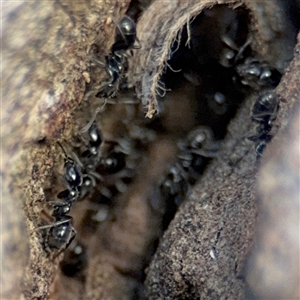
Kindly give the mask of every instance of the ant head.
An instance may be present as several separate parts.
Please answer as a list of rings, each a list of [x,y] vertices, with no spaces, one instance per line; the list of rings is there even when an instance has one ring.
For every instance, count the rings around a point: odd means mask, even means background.
[[[130,17],[125,15],[125,16],[122,17],[118,24],[118,25],[117,29],[124,35],[135,35],[136,33],[136,26],[134,22]]]

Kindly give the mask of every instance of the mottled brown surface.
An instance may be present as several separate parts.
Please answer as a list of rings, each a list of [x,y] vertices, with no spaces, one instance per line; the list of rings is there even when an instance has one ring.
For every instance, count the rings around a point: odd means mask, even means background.
[[[21,3],[16,8],[14,3],[5,3],[4,17],[6,29],[3,33],[2,42],[5,46],[3,50],[3,61],[4,61],[2,78],[4,102],[3,128],[4,138],[13,133],[18,142],[35,141],[45,137],[49,138],[58,137],[62,132],[68,122],[72,108],[81,102],[85,88],[87,75],[90,71],[91,47],[94,43],[101,45],[101,52],[106,51],[110,44],[109,37],[114,29],[113,19],[118,19],[121,14],[120,9],[126,5],[125,1],[114,1],[105,3],[101,1],[78,2],[58,1],[53,3],[49,2],[32,1]]]
[[[35,227],[32,221],[36,222],[40,208],[37,204],[46,200],[42,189],[50,185],[54,150],[47,146],[34,145],[33,143],[44,138],[48,140],[69,136],[74,122],[71,117],[71,112],[82,100],[89,79],[90,65],[94,55],[90,50],[94,43],[101,45],[101,52],[107,51],[113,37],[114,27],[113,20],[118,19],[126,7],[126,1],[101,1],[77,2],[55,2],[26,1],[22,2],[3,2],[3,10],[2,61],[2,113],[1,117],[2,129],[2,158],[1,171],[3,175],[3,231],[5,271],[6,272],[2,297],[6,299],[16,299],[20,297],[20,278],[24,279],[24,265],[30,261],[26,272],[25,285],[25,295],[30,299],[45,299],[56,267],[52,259],[46,258],[37,239],[36,232],[32,233]],[[21,212],[24,208],[28,219],[26,225]],[[30,241],[24,231],[27,226]],[[28,247],[30,242],[30,255],[28,258]],[[99,67],[102,77],[104,70]],[[91,78],[95,83],[99,79]],[[13,224],[15,228],[9,230]],[[23,231],[23,235],[16,234]]]
[[[201,180],[195,187],[188,201],[181,208],[165,234],[158,250],[149,268],[146,282],[150,299],[218,299],[225,297],[232,299],[244,299],[245,283],[243,279],[243,265],[245,257],[252,245],[253,239],[253,229],[256,219],[257,207],[253,191],[255,179],[255,164],[256,154],[253,146],[245,137],[251,129],[251,122],[245,122],[244,115],[249,115],[253,98],[239,113],[238,117],[232,122],[229,128],[229,134],[218,156],[210,166]],[[216,251],[212,255],[211,251]]]

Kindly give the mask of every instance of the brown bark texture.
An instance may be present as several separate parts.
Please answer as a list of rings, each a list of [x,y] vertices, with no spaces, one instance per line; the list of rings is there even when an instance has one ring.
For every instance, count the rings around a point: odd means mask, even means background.
[[[67,139],[75,123],[70,112],[82,101],[85,91],[89,89],[92,50],[90,49],[94,43],[101,46],[100,52],[107,52],[113,38],[114,26],[113,21],[119,19],[127,5],[126,1],[96,1],[82,2],[58,1],[52,2],[34,1],[4,2],[2,9],[3,24],[2,39],[2,101],[1,114],[2,135],[1,139],[2,147],[1,173],[3,178],[3,237],[4,251],[2,276],[3,282],[2,299],[19,299],[22,290],[28,299],[44,299],[49,292],[49,286],[57,266],[47,259],[39,246],[32,220],[38,216],[37,205],[44,197],[42,186],[51,179],[53,164],[53,152],[49,147],[38,146],[38,141],[46,139],[50,141],[63,136]],[[104,75],[104,69],[99,68],[99,74],[95,71],[95,77]],[[22,280],[25,286],[21,286]]]
[[[283,79],[277,90],[282,104],[278,120],[280,128],[272,146],[268,149],[257,178],[257,189],[259,204],[260,217],[256,227],[257,241],[256,246],[247,263],[247,280],[258,299],[299,299],[300,263],[299,234],[300,162],[300,116],[300,108],[299,104],[300,94],[299,84],[300,80],[300,35],[298,35],[298,43],[294,52],[294,58],[289,66]]]
[[[91,199],[77,203],[71,213],[77,238],[86,250],[85,267],[78,277],[67,276],[62,271],[63,262],[70,261],[71,250],[49,252],[39,229],[47,200],[61,191],[64,155],[56,142],[62,141],[72,153],[84,135],[79,131],[89,120],[94,110],[102,104],[94,95],[105,80],[105,69],[96,63],[108,54],[113,41],[116,23],[129,7],[130,0],[91,0],[83,2],[57,1],[3,2],[3,27],[1,39],[3,56],[2,71],[1,161],[2,219],[1,240],[3,244],[1,280],[2,284],[1,299],[276,299],[299,299],[299,167],[300,135],[299,131],[300,95],[300,36],[296,39],[297,30],[290,17],[293,9],[299,12],[300,2],[287,7],[280,0],[259,2],[250,0],[186,1],[136,1],[144,10],[137,23],[137,33],[141,46],[129,58],[128,81],[135,87],[136,95],[131,91],[118,97],[119,105],[107,105],[97,118],[104,140],[111,140],[133,149],[132,159],[136,175],[130,187],[117,195],[105,221],[92,222],[90,215],[100,208]],[[154,188],[176,156],[176,138],[182,138],[196,123],[189,117],[195,113],[187,98],[192,97],[194,89],[183,86],[180,90],[168,93],[160,80],[166,70],[174,42],[181,39],[182,28],[192,22],[203,11],[222,4],[234,10],[241,8],[249,15],[249,40],[252,48],[272,66],[285,74],[275,91],[279,100],[279,110],[274,129],[274,138],[269,144],[262,158],[258,161],[253,143],[246,138],[257,128],[251,120],[251,110],[257,98],[257,92],[250,92],[229,125],[217,157],[213,159],[178,211],[165,233],[162,228],[163,214],[168,208],[165,203],[161,203]],[[156,132],[149,128],[150,118],[154,118],[165,93],[166,112],[162,121],[169,134]],[[226,22],[221,17],[218,23],[204,29],[207,35],[225,34]],[[147,141],[147,147],[136,142],[137,130]],[[107,176],[107,182],[119,182],[117,176]]]

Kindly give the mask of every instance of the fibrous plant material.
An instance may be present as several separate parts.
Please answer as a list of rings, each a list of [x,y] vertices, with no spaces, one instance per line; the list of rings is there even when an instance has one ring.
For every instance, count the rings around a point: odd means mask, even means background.
[[[230,1],[226,0],[222,1],[182,1],[178,0],[171,3],[166,1],[162,2],[156,1],[147,9],[140,21],[138,27],[142,43],[147,45],[145,51],[138,53],[134,60],[132,72],[138,76],[133,76],[133,81],[137,88],[137,93],[143,104],[147,106],[147,116],[151,118],[155,114],[158,109],[157,102],[157,96],[165,90],[160,81],[162,74],[168,67],[167,63],[172,55],[172,47],[176,40],[180,41],[182,30],[185,24],[188,30],[192,20],[204,10],[211,8],[215,5],[225,4],[234,9],[242,6],[247,10],[251,16],[249,41],[254,47],[257,52],[265,59],[274,66],[282,70],[286,67],[292,56],[292,51],[294,46],[295,30],[284,11],[281,10],[281,4],[277,1],[258,3],[251,1]],[[223,25],[223,32],[226,33],[226,20]],[[273,12],[272,16],[268,14],[269,10]],[[284,20],[284,22],[278,22],[278,18]],[[209,28],[212,32],[215,28]],[[189,44],[189,36],[186,44]]]
[[[27,299],[189,299],[244,298],[248,295],[268,296],[253,280],[251,267],[247,278],[245,260],[255,241],[255,227],[260,211],[257,200],[256,175],[261,166],[254,143],[247,138],[256,135],[260,128],[251,118],[259,92],[266,87],[273,90],[292,57],[298,23],[290,17],[291,9],[277,1],[256,2],[250,1],[158,1],[132,3],[127,13],[136,19],[141,8],[145,9],[137,25],[137,35],[141,45],[131,58],[129,51],[122,53],[118,68],[116,98],[108,97],[105,106],[95,95],[113,76],[105,70],[105,55],[114,55],[110,66],[120,58],[112,49],[117,23],[129,5],[129,1],[92,1],[80,4],[61,1],[49,4],[26,3],[11,7],[6,20],[9,31],[4,34],[5,50],[4,96],[11,102],[5,102],[4,144],[15,159],[6,159],[1,170],[5,178],[4,188],[13,196],[13,209],[8,192],[4,199],[14,216],[9,218],[11,227],[5,227],[3,232],[11,232],[4,240],[7,249],[11,249],[11,256],[7,256],[5,270],[10,275],[15,268],[14,258],[18,259],[17,277],[7,276],[10,282],[5,289],[4,298],[20,298],[21,289]],[[63,189],[72,190],[66,183],[64,164],[69,155],[77,165],[76,157],[84,161],[82,168],[84,175],[92,174],[94,186],[71,207],[72,227],[77,235],[71,244],[51,239],[51,229],[58,228],[60,215],[69,216],[66,212],[53,213],[53,202]],[[280,141],[295,104],[295,93],[289,86],[297,69],[294,63],[275,92],[279,95],[279,114],[258,138],[274,136],[274,142],[267,143],[266,159],[276,146],[285,151]],[[101,133],[100,156],[92,162],[83,155],[92,145],[89,134],[81,130],[100,106],[100,112],[94,120]],[[257,82],[243,73],[253,63],[262,81]],[[30,38],[25,37],[23,24],[30,24],[32,30]],[[143,103],[139,103],[130,87],[132,83]],[[124,74],[128,85],[122,91],[121,80]],[[34,18],[32,11],[40,4],[39,15]],[[14,282],[17,287],[23,274],[22,288],[13,290]],[[153,119],[144,118],[144,105]],[[259,182],[261,196],[265,193],[264,184]],[[153,116],[158,107],[161,115]],[[269,73],[277,75],[268,81]],[[83,188],[81,180],[75,187]],[[15,30],[13,40],[9,30]],[[246,276],[252,289],[248,290]],[[85,169],[93,168],[90,174]],[[181,202],[179,211],[172,220]]]

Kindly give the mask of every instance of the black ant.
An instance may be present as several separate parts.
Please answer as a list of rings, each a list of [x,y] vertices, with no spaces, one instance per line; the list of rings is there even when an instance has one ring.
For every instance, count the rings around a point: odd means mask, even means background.
[[[175,165],[171,167],[165,179],[161,185],[161,191],[163,196],[167,198],[171,196],[172,200],[177,206],[181,204],[186,193],[187,193],[188,188],[187,179],[186,181],[187,174],[179,164],[175,164]]]
[[[140,48],[139,40],[138,39],[136,35],[136,26],[134,22],[130,17],[125,15],[126,16],[123,16],[121,20],[120,20],[116,29],[115,38],[115,43],[112,45],[111,50],[112,53],[116,53],[118,51],[126,51],[130,49],[136,49]],[[135,42],[139,43],[137,44],[139,45],[134,46]]]
[[[126,51],[132,49],[136,49],[140,48],[140,44],[138,39],[136,35],[136,26],[133,20],[129,16],[124,16],[119,22],[115,34],[115,41],[111,48],[111,51],[109,55],[105,57],[105,69],[108,76],[108,82],[104,84],[96,95],[97,98],[105,98],[112,97],[117,90],[119,86],[119,80],[124,68],[124,64],[126,56]],[[135,42],[139,43],[138,45],[134,46]]]
[[[54,217],[54,223],[52,224],[39,227],[38,229],[45,229],[50,228],[44,238],[46,246],[45,249],[49,248],[50,251],[57,250],[62,250],[65,248],[67,248],[74,238],[76,234],[75,230],[72,225],[72,216],[67,215],[70,211],[72,203],[70,202],[66,202],[54,201],[49,203],[53,208],[51,216]]]
[[[132,139],[122,138],[117,139],[105,141],[105,145],[102,149],[101,155],[97,171],[98,170],[100,174],[108,175],[117,173],[124,169],[124,172],[119,173],[118,177],[125,175],[126,178],[131,177],[131,173],[130,170],[132,170],[134,162],[130,160],[130,156],[134,160],[135,155],[133,151],[134,143]],[[129,161],[127,158],[129,155]]]
[[[165,211],[162,222],[163,229],[166,229],[170,222],[173,218],[177,210],[178,206],[182,203],[189,188],[187,181],[187,175],[186,171],[182,168],[180,164],[176,164],[170,168],[165,178],[161,183],[159,188],[161,195],[165,202]]]
[[[166,212],[163,221],[164,229],[168,225],[170,221],[174,216],[178,207],[183,201],[191,186],[194,185],[201,175],[206,165],[207,165],[211,158],[215,157],[218,149],[219,149],[219,144],[213,140],[213,134],[209,127],[201,126],[188,133],[187,139],[178,143],[178,147],[180,151],[178,155],[178,161],[172,166],[164,179],[160,184],[160,191],[162,196],[166,203]]]
[[[65,156],[64,161],[64,175],[68,188],[56,194],[59,201],[47,202],[53,207],[51,215],[54,219],[54,224],[39,227],[39,229],[43,229],[50,228],[46,237],[47,246],[52,250],[59,250],[66,246],[67,248],[75,236],[76,233],[72,225],[72,217],[68,215],[70,213],[71,207],[75,202],[83,198],[88,193],[91,186],[95,185],[92,177],[88,174],[83,173],[80,168],[70,156],[68,156],[62,145],[57,141]],[[93,147],[97,148],[101,143],[102,139],[95,127],[91,127],[90,132],[90,147],[89,151],[94,155],[96,155],[98,150]]]
[[[205,126],[200,126],[195,129],[188,134],[186,141],[178,143],[178,146],[180,150],[178,157],[183,168],[187,172],[188,176],[188,182],[193,185],[199,178],[202,173],[204,168],[211,158],[215,157],[219,148],[219,143],[213,139],[213,134],[210,128]]]
[[[124,59],[123,54],[118,55],[112,54],[111,54],[105,57],[105,69],[109,79],[109,81],[104,84],[100,89],[100,90],[95,96],[95,97],[100,98],[107,98],[112,97],[115,93],[117,91],[119,82],[120,74],[122,73],[123,69],[123,63]]]
[[[48,247],[52,250],[56,249],[59,250],[65,246],[67,248],[75,236],[76,233],[72,225],[72,216],[66,215],[66,211],[70,211],[70,207],[69,204],[62,203],[60,206],[56,203],[53,211],[52,216],[55,217],[55,223],[49,226],[51,227],[48,234],[47,243]]]
[[[79,195],[79,191],[80,187],[81,186],[83,181],[81,172],[80,171],[74,160],[69,156],[68,156],[66,152],[62,146],[59,142],[57,142],[60,147],[62,150],[65,156],[64,161],[64,166],[65,180],[66,180],[71,194],[77,193],[77,197]]]
[[[235,67],[238,63],[238,62],[243,61],[243,57],[248,53],[250,49],[249,44],[250,44],[250,40],[248,39],[243,45],[239,46],[229,37],[229,36],[225,35],[221,38],[222,42],[226,45],[221,52],[220,55],[219,63],[223,66],[227,68]]]
[[[228,109],[228,102],[224,94],[220,92],[217,92],[212,95],[209,95],[208,104],[208,106],[212,109],[215,114],[222,115],[226,113]]]
[[[255,143],[255,150],[258,155],[262,155],[267,143],[271,140],[273,136],[270,133],[272,126],[273,121],[276,119],[279,108],[277,97],[272,90],[268,90],[261,93],[253,106],[251,120],[259,124],[256,128],[256,135],[247,138]]]
[[[175,194],[175,192],[179,188],[175,186],[180,182],[183,182],[183,178],[191,184],[195,183],[196,179],[198,179],[202,172],[204,167],[210,159],[215,157],[217,152],[219,148],[219,144],[215,141],[213,141],[213,135],[209,127],[204,126],[200,126],[189,133],[189,134],[186,140],[178,143],[178,147],[180,151],[178,155],[179,160],[177,164],[171,168],[168,175],[167,174],[166,186],[170,186],[169,190],[171,194]],[[171,182],[173,182],[174,186],[171,186]],[[179,184],[183,187],[184,185],[183,183]]]
[[[102,181],[102,177],[97,173],[93,171],[97,166],[99,158],[98,149],[102,142],[101,134],[96,124],[95,124],[89,128],[89,149],[83,152],[82,157],[86,159],[85,164],[83,164],[77,156],[73,153],[76,159],[77,163],[70,157],[66,153],[60,143],[58,143],[62,149],[65,155],[65,177],[70,188],[59,193],[57,197],[66,201],[73,199],[74,202],[82,199],[91,191],[91,187],[96,186],[95,177]],[[71,180],[73,177],[73,181]]]
[[[130,154],[132,150],[132,146],[133,146],[129,140],[123,139],[119,139],[121,140],[113,141],[107,141],[107,145],[111,144],[107,150],[105,152],[100,159],[99,165],[99,169],[101,174],[114,174],[122,170],[126,165],[126,156]]]
[[[107,98],[113,97],[117,90],[121,88],[127,90],[127,82],[120,82],[120,79],[123,74],[125,62],[126,62],[126,51],[133,49],[138,49],[141,47],[138,39],[136,35],[136,25],[132,19],[128,16],[124,16],[119,22],[115,34],[115,41],[111,48],[109,55],[105,56],[105,70],[108,77],[108,81],[104,83],[98,92],[95,96],[97,98],[105,98],[104,104],[96,109],[90,121],[80,132],[86,132],[91,125],[95,120],[97,115],[102,109],[108,101],[107,102]]]
[[[53,209],[51,215],[54,219],[54,224],[42,226],[37,229],[43,229],[50,228],[46,237],[46,242],[48,247],[52,250],[61,250],[64,246],[68,246],[75,236],[75,231],[72,225],[72,217],[68,215],[74,202],[76,202],[80,195],[80,187],[83,182],[83,178],[79,169],[75,162],[72,158],[68,156],[61,144],[57,142],[60,147],[65,155],[64,161],[64,176],[68,186],[68,188],[58,193],[57,198],[61,201],[52,201],[47,204],[52,205]]]

